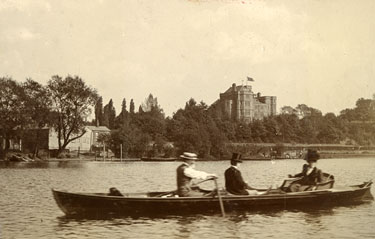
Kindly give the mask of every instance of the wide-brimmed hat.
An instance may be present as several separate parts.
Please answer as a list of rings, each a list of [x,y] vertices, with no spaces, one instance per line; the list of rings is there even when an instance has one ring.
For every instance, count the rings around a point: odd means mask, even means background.
[[[184,152],[181,156],[180,154],[180,158],[184,159],[185,160],[197,160],[197,154],[188,152]]]
[[[232,153],[232,156],[231,161],[238,162],[242,163],[242,159],[241,161],[242,155],[238,153]]]
[[[305,156],[304,160],[308,161],[306,162],[313,161],[318,161],[316,160],[320,159],[320,155],[317,151],[317,150],[308,149],[307,154]]]

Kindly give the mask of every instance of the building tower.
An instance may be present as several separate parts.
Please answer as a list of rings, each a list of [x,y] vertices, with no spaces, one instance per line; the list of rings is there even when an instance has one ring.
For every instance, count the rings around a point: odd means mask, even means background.
[[[253,120],[262,119],[265,117],[272,115],[276,115],[276,96],[261,96],[261,93],[254,94],[252,90],[252,86],[248,85],[243,85],[237,86],[234,82],[231,87],[225,92],[220,94],[220,102],[222,113],[232,120],[237,121],[241,121],[250,122]]]

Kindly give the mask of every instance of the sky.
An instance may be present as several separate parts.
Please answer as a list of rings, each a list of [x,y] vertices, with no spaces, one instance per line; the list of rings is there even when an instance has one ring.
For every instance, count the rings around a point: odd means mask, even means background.
[[[156,97],[167,116],[171,116],[191,98],[211,104],[219,98],[219,94],[229,88],[233,83],[240,84],[249,76],[255,80],[251,84],[255,93],[260,92],[264,95],[277,96],[277,108],[287,105],[294,107],[303,103],[320,110],[324,113],[331,112],[337,113],[346,108],[354,108],[357,98],[371,98],[375,91],[375,0],[241,0],[82,0],[78,1],[68,0],[0,0],[0,77],[8,76],[21,82],[29,77],[45,85],[53,75],[79,75],[89,86],[96,88],[106,104],[112,97],[118,112],[123,98],[129,103],[133,98],[137,108],[151,92]]]

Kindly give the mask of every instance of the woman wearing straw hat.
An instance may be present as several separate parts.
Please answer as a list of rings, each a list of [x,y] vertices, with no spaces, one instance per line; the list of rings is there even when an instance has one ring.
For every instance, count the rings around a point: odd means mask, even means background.
[[[218,177],[214,174],[210,174],[202,171],[195,170],[195,162],[197,158],[197,155],[193,153],[185,152],[179,157],[184,161],[177,169],[177,192],[180,197],[185,197],[202,196],[203,194],[202,192],[196,191],[191,188],[192,179],[201,179],[203,180],[211,178],[216,178]]]

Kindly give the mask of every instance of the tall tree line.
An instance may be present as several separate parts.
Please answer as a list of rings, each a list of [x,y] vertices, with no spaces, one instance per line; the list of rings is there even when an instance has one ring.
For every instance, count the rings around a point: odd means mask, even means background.
[[[291,110],[275,116],[268,117],[248,123],[231,121],[215,110],[214,105],[210,107],[203,102],[197,103],[193,98],[186,102],[185,107],[180,109],[170,117],[165,118],[161,108],[156,101],[151,94],[140,107],[137,113],[126,113],[127,117],[123,118],[122,113],[117,117],[119,122],[112,134],[110,144],[115,153],[119,155],[120,143],[129,156],[155,155],[164,153],[177,155],[183,151],[192,151],[197,153],[202,157],[221,157],[227,153],[226,143],[297,143],[314,144],[318,143],[325,144],[340,144],[375,145],[375,101],[368,99],[359,99],[354,109],[345,109],[337,116],[332,113],[323,114],[318,110],[303,104],[298,105],[294,108],[289,106],[285,107]],[[172,142],[174,146],[173,151],[167,142]]]
[[[122,147],[124,156],[137,157],[146,155],[153,156],[163,155],[168,156],[178,155],[183,151],[192,151],[197,153],[202,157],[222,157],[227,152],[225,145],[232,142],[249,143],[328,143],[355,144],[368,146],[375,145],[375,104],[373,99],[358,99],[354,108],[342,110],[338,116],[332,113],[323,114],[318,110],[303,104],[293,107],[287,106],[282,108],[282,114],[268,117],[248,123],[239,121],[232,121],[215,108],[215,105],[209,106],[203,102],[197,102],[193,99],[188,100],[184,107],[177,110],[172,117],[165,117],[162,107],[158,104],[158,99],[151,94],[140,104],[136,111],[135,101],[131,99],[128,108],[126,99],[122,99],[121,110],[117,115],[112,98],[104,105],[103,100],[94,89],[90,87],[79,76],[52,76],[45,86],[31,79],[27,79],[23,82],[18,82],[8,77],[0,78],[0,146],[0,153],[3,157],[9,148],[10,139],[20,136],[28,129],[34,129],[46,126],[52,127],[58,133],[59,153],[63,151],[71,142],[84,134],[86,125],[91,124],[87,120],[93,112],[95,116],[92,124],[99,126],[106,126],[111,129],[111,134],[103,140],[118,157]],[[35,148],[37,152],[39,135],[34,135]]]

